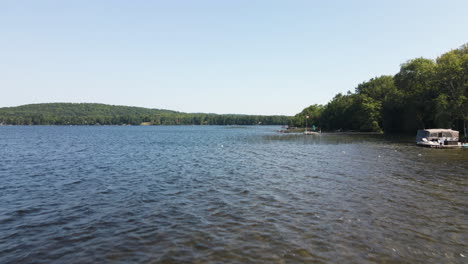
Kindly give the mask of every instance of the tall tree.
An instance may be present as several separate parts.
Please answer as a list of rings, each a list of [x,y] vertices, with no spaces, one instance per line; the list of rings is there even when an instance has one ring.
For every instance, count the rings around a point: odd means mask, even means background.
[[[458,49],[448,52],[437,58],[436,79],[436,84],[440,94],[437,99],[437,116],[439,117],[437,120],[439,124],[444,123],[453,127],[461,127],[457,123],[463,123],[462,127],[464,131],[465,137],[467,136],[468,102],[468,43]]]
[[[434,110],[435,109],[433,100],[435,96],[434,82],[436,70],[436,65],[433,60],[422,58],[418,58],[409,61],[401,65],[400,71],[394,77],[396,88],[401,92],[402,98],[401,98],[405,103],[404,108],[403,125],[403,129],[407,131],[413,131],[419,128],[425,128],[433,126]]]

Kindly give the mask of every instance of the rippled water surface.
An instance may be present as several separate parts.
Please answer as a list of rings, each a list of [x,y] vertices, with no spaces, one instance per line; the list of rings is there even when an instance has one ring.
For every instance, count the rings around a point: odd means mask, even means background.
[[[378,135],[343,135],[323,134],[319,136],[287,135],[276,133],[277,127],[176,127],[0,127],[0,263],[407,263],[468,263],[468,149],[450,150],[417,148],[410,138],[389,138]]]

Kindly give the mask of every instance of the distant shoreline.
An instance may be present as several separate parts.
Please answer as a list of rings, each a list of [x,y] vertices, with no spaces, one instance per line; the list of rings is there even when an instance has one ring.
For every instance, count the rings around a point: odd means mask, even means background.
[[[45,103],[43,104],[32,104],[13,107],[8,107],[0,108],[0,124],[7,125],[284,125],[288,124],[291,118],[290,116],[276,115],[251,115],[229,114],[195,113],[186,113],[169,110],[144,108],[140,107],[121,106],[91,103]]]
[[[272,124],[274,125],[268,124],[253,124],[243,125],[231,124],[227,125],[209,124],[157,124],[151,125],[135,124],[137,125],[131,124],[31,124],[27,125],[9,124],[0,124],[0,127],[6,127],[11,126],[18,127],[22,126],[27,127],[50,126],[57,126],[55,127],[64,126],[72,126],[91,127],[114,126],[133,126],[137,127],[140,126],[144,127],[173,126],[214,126],[231,127],[235,128],[236,127],[250,127],[261,126],[265,127],[270,126],[278,127],[282,125],[280,125]]]

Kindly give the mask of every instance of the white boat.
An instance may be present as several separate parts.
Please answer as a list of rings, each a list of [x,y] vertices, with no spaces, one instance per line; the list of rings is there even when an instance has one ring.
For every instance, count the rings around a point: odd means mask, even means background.
[[[416,138],[416,144],[419,146],[435,148],[459,148],[463,146],[459,141],[459,132],[454,130],[448,129],[425,129],[423,130],[418,130]]]

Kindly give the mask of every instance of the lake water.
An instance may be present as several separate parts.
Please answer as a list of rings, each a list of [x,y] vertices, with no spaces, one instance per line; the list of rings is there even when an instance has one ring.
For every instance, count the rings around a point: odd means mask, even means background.
[[[442,150],[416,147],[412,138],[386,137],[379,135],[343,135],[323,134],[319,136],[290,135],[275,133],[280,127],[232,127],[202,126],[146,127],[68,127],[0,127],[0,263],[468,263],[468,149]]]

